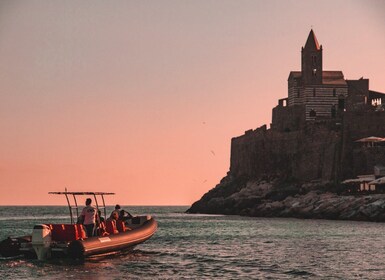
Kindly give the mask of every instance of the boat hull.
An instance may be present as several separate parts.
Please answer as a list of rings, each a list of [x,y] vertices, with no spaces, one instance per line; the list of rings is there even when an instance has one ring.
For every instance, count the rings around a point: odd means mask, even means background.
[[[92,237],[66,242],[50,242],[47,248],[47,253],[44,258],[40,258],[36,253],[36,247],[31,236],[12,238],[10,237],[0,243],[0,254],[4,257],[11,257],[22,256],[30,258],[35,258],[37,257],[42,260],[53,258],[60,258],[83,259],[94,256],[103,255],[109,255],[131,250],[137,245],[146,241],[157,231],[157,222],[150,216],[136,217],[133,220],[137,219],[141,223],[131,225],[132,229],[102,237]],[[43,226],[39,225],[34,227],[38,230]]]
[[[72,258],[81,259],[86,258],[92,256],[112,253],[114,252],[118,252],[132,248],[138,244],[142,243],[152,237],[157,229],[157,222],[152,218],[143,223],[140,227],[127,231],[116,234],[103,237],[93,237],[82,240],[77,240],[70,243],[68,249],[68,255]]]

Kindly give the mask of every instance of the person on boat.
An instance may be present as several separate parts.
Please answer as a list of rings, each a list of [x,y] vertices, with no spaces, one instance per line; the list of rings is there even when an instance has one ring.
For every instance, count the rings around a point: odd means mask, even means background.
[[[83,221],[83,225],[85,226],[87,234],[88,237],[92,237],[94,234],[96,221],[97,219],[97,209],[91,205],[92,201],[90,198],[87,198],[86,201],[86,207],[83,208],[81,215]]]
[[[105,221],[104,216],[103,218],[102,214],[100,210],[98,210],[98,221],[101,223]]]
[[[126,221],[133,218],[133,216],[128,212],[122,209],[122,210],[119,211],[119,220]]]
[[[106,229],[105,220],[103,216],[102,215],[100,210],[98,210],[98,214],[96,222],[96,235],[99,236],[104,236],[106,233]]]
[[[133,216],[128,212],[120,208],[122,207],[118,204],[116,204],[115,209],[111,214],[112,216],[112,213],[116,212],[117,213],[119,217],[118,219],[121,220],[125,221],[132,218]]]
[[[118,217],[119,216],[120,210],[121,208],[119,204],[116,204],[115,208],[111,213],[110,217],[112,217],[114,212],[117,213]]]
[[[107,220],[108,221],[114,221],[116,222],[118,220],[119,216],[119,212],[115,211],[113,211],[110,216]]]

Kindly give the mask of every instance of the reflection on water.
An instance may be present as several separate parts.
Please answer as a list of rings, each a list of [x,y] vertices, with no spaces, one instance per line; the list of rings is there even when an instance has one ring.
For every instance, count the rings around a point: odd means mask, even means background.
[[[159,229],[153,238],[138,247],[131,253],[113,257],[90,260],[84,263],[75,263],[62,260],[44,263],[34,260],[0,260],[0,267],[3,279],[32,279],[36,278],[47,279],[121,279],[125,278],[134,279],[213,279],[326,279],[385,279],[385,272],[383,268],[384,236],[385,225],[377,223],[339,221],[253,218],[230,216],[190,215],[182,214],[186,207],[131,207],[127,209],[138,214],[154,214],[159,223]],[[18,217],[24,216],[31,217],[28,213],[41,216],[60,214],[58,222],[66,211],[66,207],[51,209],[23,209],[15,208],[11,211],[0,206],[0,236],[2,240],[11,232],[12,226],[16,226],[20,234],[25,234],[33,227],[34,219],[19,219],[8,222],[6,218],[11,212]]]

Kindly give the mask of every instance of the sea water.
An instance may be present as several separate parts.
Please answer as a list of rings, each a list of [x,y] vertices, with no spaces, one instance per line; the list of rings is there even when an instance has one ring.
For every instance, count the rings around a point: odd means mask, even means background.
[[[151,239],[135,248],[131,253],[117,256],[87,261],[83,263],[74,263],[65,261],[45,262],[34,260],[0,258],[0,279],[385,279],[385,224],[379,223],[321,220],[309,220],[270,218],[254,218],[235,216],[207,215],[191,215],[183,213],[188,207],[123,207],[133,214],[152,214],[159,223],[158,231]],[[31,233],[33,225],[41,223],[68,223],[68,207],[9,207],[1,206],[0,211],[0,240],[10,236],[19,236]]]

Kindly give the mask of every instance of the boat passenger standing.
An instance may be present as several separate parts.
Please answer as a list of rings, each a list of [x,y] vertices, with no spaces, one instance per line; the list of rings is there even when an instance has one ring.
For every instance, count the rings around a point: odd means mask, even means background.
[[[81,215],[83,219],[83,225],[85,226],[87,234],[88,237],[92,237],[94,235],[94,231],[95,227],[96,219],[97,212],[95,207],[91,206],[92,200],[89,198],[87,198],[86,201],[86,207],[83,208]]]

